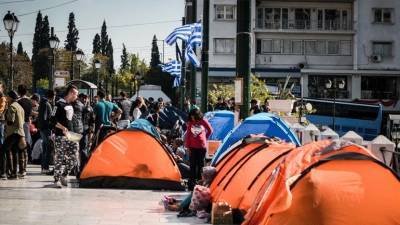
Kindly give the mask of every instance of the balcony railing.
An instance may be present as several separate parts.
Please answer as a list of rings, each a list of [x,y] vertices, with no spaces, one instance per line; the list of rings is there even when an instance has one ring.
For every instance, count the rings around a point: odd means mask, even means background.
[[[276,30],[299,30],[322,31],[350,31],[353,29],[351,23],[344,21],[341,22],[337,20],[324,20],[326,21],[318,20],[288,20],[282,19],[284,20],[277,20],[263,21],[257,20],[257,28],[261,29]]]

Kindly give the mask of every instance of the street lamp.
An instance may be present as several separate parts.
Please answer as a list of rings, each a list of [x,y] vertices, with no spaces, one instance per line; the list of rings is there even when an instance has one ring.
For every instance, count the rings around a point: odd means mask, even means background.
[[[49,77],[49,89],[52,90],[53,88],[54,82],[55,64],[55,51],[58,47],[59,43],[60,42],[58,38],[54,33],[54,29],[52,26],[51,31],[51,35],[49,39],[49,41],[51,53],[52,58],[51,63],[51,67]]]
[[[101,88],[99,85],[100,83],[99,80],[100,82],[99,77],[99,71],[98,71],[101,67],[101,62],[97,59],[94,60],[94,64],[96,71],[96,84],[100,90]]]
[[[76,56],[77,61],[78,59],[78,79],[81,79],[81,62],[83,61],[84,57],[85,56],[83,51],[80,49],[78,49],[75,54]]]
[[[18,28],[19,21],[16,15],[13,14],[15,13],[10,13],[10,11],[8,11],[8,13],[4,16],[3,20],[4,26],[8,33],[10,40],[10,70],[9,68],[10,84],[11,90],[13,90],[13,82],[14,78],[13,71],[13,39],[14,35]]]
[[[342,79],[337,82],[336,77],[333,79],[333,83],[329,78],[325,85],[326,89],[332,89],[334,90],[333,107],[333,130],[336,131],[335,126],[336,108],[336,96],[337,88],[342,89],[346,88],[345,87],[345,81]]]

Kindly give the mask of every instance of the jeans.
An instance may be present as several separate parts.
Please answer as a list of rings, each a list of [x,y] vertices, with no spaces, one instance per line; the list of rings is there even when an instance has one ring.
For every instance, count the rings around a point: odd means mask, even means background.
[[[0,121],[0,144],[1,146],[4,142],[5,136],[4,138],[4,134],[5,122],[4,121]]]
[[[206,151],[206,149],[202,148],[199,149],[195,148],[190,148],[190,173],[189,186],[189,190],[193,190],[194,187],[196,183],[196,181],[201,179],[202,168],[204,167],[204,163]]]
[[[49,170],[49,167],[51,154],[49,144],[50,146],[49,138],[50,140],[51,131],[49,130],[42,130],[41,129],[40,134],[42,141],[42,146],[41,165],[41,169],[44,170]]]
[[[27,152],[29,159],[29,161],[31,161],[32,145],[32,139],[30,131],[30,124],[29,122],[25,122],[23,126],[24,131],[25,135],[26,142],[28,146],[27,148]]]

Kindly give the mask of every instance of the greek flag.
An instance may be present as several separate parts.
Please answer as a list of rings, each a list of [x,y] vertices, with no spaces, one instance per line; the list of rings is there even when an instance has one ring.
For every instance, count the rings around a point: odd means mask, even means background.
[[[192,64],[193,65],[197,67],[200,67],[200,63],[196,55],[192,46],[191,45],[187,45],[185,52],[185,57],[186,61],[190,61]]]
[[[186,61],[190,61],[192,64],[193,65],[197,67],[200,67],[200,63],[195,53],[194,48],[198,46],[198,47],[202,46],[202,24],[200,23],[195,23],[191,25],[193,25],[193,28],[191,36],[189,38],[185,51],[185,57]]]
[[[188,24],[181,27],[176,28],[171,34],[169,34],[165,40],[165,41],[168,45],[172,45],[179,39],[183,40],[186,44],[193,32],[193,24]]]
[[[202,46],[202,24],[199,22],[200,23],[196,23],[192,24],[192,33],[189,38],[188,43],[188,45],[190,45],[194,47],[197,46]]]
[[[181,80],[181,69],[182,65],[180,61],[174,60],[171,61],[165,64],[160,64],[162,71],[170,74],[175,78],[174,80],[173,87],[177,87],[180,86]]]

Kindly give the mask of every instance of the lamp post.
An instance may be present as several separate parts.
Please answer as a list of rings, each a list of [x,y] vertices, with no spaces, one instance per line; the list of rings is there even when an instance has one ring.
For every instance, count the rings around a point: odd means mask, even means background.
[[[60,41],[54,33],[54,29],[52,26],[51,31],[51,36],[49,39],[50,48],[51,56],[51,67],[49,77],[49,90],[52,90],[54,85],[54,81],[55,65],[55,51],[58,47]]]
[[[10,40],[10,66],[9,70],[10,82],[9,88],[10,86],[12,91],[13,89],[13,82],[14,78],[13,69],[13,39],[14,35],[18,28],[19,21],[16,15],[13,14],[15,13],[10,13],[10,11],[8,11],[8,13],[4,16],[3,20],[4,26],[8,33]]]
[[[339,81],[339,84],[337,81],[336,76],[333,80],[333,83],[329,78],[325,86],[328,89],[332,89],[334,90],[333,107],[333,130],[336,131],[335,126],[336,108],[336,96],[337,88],[342,89],[344,89],[345,85],[345,81],[343,79]]]
[[[94,64],[96,71],[96,84],[98,87],[98,89],[101,89],[101,86],[98,85],[100,85],[99,74],[99,70],[101,67],[101,62],[97,59],[94,60]]]
[[[85,56],[83,51],[80,49],[78,49],[75,54],[76,56],[77,61],[78,59],[78,79],[81,79],[81,62],[83,61],[84,57]]]

